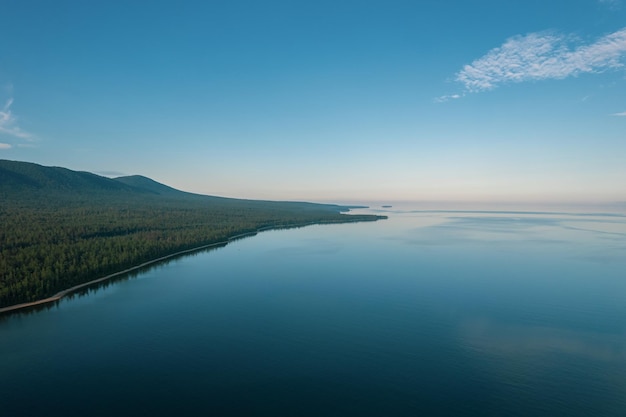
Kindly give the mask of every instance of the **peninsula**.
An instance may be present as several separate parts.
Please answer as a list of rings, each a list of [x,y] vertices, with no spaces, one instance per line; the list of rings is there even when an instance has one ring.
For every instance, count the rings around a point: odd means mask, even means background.
[[[283,202],[235,199],[187,193],[141,176],[108,178],[89,173],[16,161],[0,160],[0,216],[2,223],[0,230],[0,312],[24,306],[55,300],[85,286],[178,254],[225,243],[236,237],[254,234],[262,230],[320,224],[380,220],[386,216],[344,214],[351,208],[346,206],[300,202]]]

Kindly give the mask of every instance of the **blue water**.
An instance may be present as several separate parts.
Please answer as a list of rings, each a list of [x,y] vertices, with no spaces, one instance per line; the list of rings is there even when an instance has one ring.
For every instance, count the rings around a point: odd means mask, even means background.
[[[373,223],[315,226],[298,229],[265,232],[218,249],[183,257],[62,301],[48,308],[0,318],[0,416],[124,416],[128,415],[309,416],[626,416],[626,216],[490,212],[426,212],[392,209],[382,210],[390,219]]]

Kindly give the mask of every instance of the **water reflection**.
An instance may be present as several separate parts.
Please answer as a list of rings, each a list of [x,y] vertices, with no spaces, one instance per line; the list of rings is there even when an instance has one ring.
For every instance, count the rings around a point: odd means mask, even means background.
[[[228,246],[171,259],[77,293],[59,303],[23,313],[2,322],[0,348],[0,396],[5,414],[67,415],[68,407],[79,404],[82,411],[93,409],[93,392],[116,401],[99,402],[99,415],[120,415],[121,402],[134,414],[176,414],[184,403],[188,415],[215,408],[215,415],[353,415],[556,416],[626,416],[626,284],[624,262],[626,258],[626,218],[617,216],[476,212],[385,211],[391,218],[383,222],[316,227],[263,234]],[[72,402],[60,404],[57,400],[72,395]],[[36,394],[40,401],[29,401]]]
[[[146,277],[147,273],[157,271],[166,267],[170,264],[178,262],[184,258],[195,257],[210,252],[216,251],[223,248],[228,243],[218,244],[196,250],[165,258],[145,266],[137,268],[123,274],[115,275],[108,279],[91,284],[69,293],[59,300],[43,304],[40,304],[17,310],[8,311],[4,313],[0,313],[0,323],[10,317],[26,316],[56,309],[62,304],[67,302],[76,301],[82,298],[92,298],[102,296],[105,290],[117,289],[117,284],[133,279]],[[244,238],[238,238],[237,240]]]
[[[517,361],[521,358],[538,355],[564,354],[579,357],[580,360],[597,360],[605,362],[609,362],[626,370],[626,335],[586,331],[575,331],[571,328],[559,328],[555,327],[512,324],[485,317],[474,317],[463,319],[459,325],[459,335],[462,345],[472,350],[478,355],[508,357],[508,361]]]
[[[425,221],[419,218],[405,232],[388,237],[389,239],[400,240],[408,244],[422,246],[453,246],[474,245],[491,246],[496,245],[515,246],[527,248],[531,245],[573,246],[577,252],[575,256],[596,262],[626,262],[626,218],[618,217],[604,217],[584,218],[573,216],[540,216],[517,213],[513,216],[478,215],[474,213],[465,216],[453,215],[440,214],[433,220]]]

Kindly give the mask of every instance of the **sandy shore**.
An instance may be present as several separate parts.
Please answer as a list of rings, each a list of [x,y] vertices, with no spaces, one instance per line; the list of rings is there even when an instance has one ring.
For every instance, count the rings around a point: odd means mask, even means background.
[[[139,265],[78,285],[72,287],[59,292],[50,297],[36,301],[8,306],[0,309],[0,314],[11,312],[57,301],[71,293],[81,289],[113,278],[142,268],[168,259],[189,253],[198,251],[214,247],[226,245],[230,242],[241,238],[253,236],[262,231],[273,230],[285,228],[291,228],[302,227],[317,224],[325,224],[325,222],[314,222],[298,225],[282,225],[264,227],[252,232],[244,233],[230,237],[227,240],[201,246],[186,250],[181,251],[145,262]]]
[[[142,268],[168,259],[189,253],[194,252],[213,247],[221,246],[225,245],[234,240],[246,237],[253,236],[262,231],[274,229],[279,227],[266,227],[253,232],[244,233],[231,237],[224,241],[204,245],[190,249],[181,251],[151,260],[124,270],[96,279],[72,287],[59,292],[50,297],[36,301],[13,305],[0,308],[0,314],[28,308],[57,301],[71,293],[81,289],[113,278]]]

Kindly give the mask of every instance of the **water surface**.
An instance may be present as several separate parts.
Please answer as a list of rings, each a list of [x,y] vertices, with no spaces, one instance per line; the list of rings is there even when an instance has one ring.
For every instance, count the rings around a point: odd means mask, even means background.
[[[102,416],[186,414],[268,416],[438,416],[626,416],[626,218],[621,216],[507,212],[430,212],[392,209],[380,210],[391,218],[375,223],[314,226],[292,230],[273,231],[159,265],[134,276],[64,300],[47,309],[0,318],[0,407],[5,416],[60,415]]]

